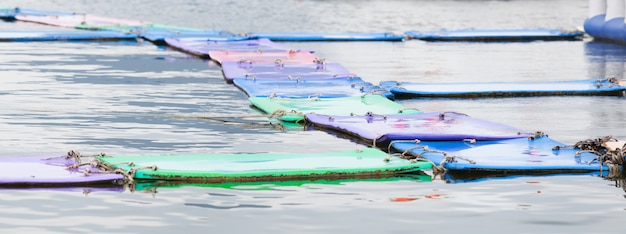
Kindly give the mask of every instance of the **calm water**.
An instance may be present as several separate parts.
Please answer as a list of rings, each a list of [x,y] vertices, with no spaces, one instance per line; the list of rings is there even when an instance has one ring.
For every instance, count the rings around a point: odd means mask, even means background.
[[[26,189],[0,190],[0,232],[7,233],[168,233],[174,232],[263,233],[404,233],[412,232],[557,233],[623,233],[622,221],[626,218],[625,191],[617,182],[593,176],[580,175],[495,177],[464,183],[452,183],[428,173],[413,178],[361,181],[318,181],[300,184],[274,183],[240,185],[163,187],[154,189],[138,183],[135,190],[120,188]],[[0,157],[62,154],[71,149],[84,153],[134,154],[302,152],[322,152],[354,149],[362,146],[320,131],[281,130],[264,118],[230,118],[228,123],[197,118],[201,116],[254,116],[244,93],[223,80],[221,70],[211,63],[143,42],[111,43],[34,42],[30,43],[0,43]],[[587,0],[439,1],[400,0],[342,1],[324,0],[272,1],[181,1],[141,0],[130,1],[10,0],[0,5],[88,13],[145,20],[182,26],[227,30],[238,33],[253,32],[359,32],[481,28],[552,28],[577,29],[587,16]],[[587,41],[571,42],[493,43],[364,42],[286,43],[295,47],[315,50],[318,56],[341,64],[371,83],[387,80],[432,82],[573,80],[594,77],[624,77],[626,47]],[[580,140],[608,135],[626,140],[626,112],[623,97],[542,97],[538,98],[474,99],[423,99],[398,101],[405,105],[427,111],[451,110],[527,129],[547,132],[554,139],[570,144]],[[56,29],[45,26],[23,23],[0,23],[0,29]]]

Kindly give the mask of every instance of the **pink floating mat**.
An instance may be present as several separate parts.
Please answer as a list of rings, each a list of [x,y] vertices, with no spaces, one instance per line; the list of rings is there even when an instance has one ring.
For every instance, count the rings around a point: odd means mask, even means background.
[[[38,23],[56,26],[74,28],[81,25],[86,25],[95,27],[118,26],[140,26],[145,24],[149,24],[151,22],[136,20],[115,18],[86,14],[62,15],[21,15],[19,14],[15,16],[16,20]]]
[[[299,63],[304,64],[313,64],[320,59],[311,53],[307,51],[296,51],[292,50],[284,52],[267,52],[260,50],[259,51],[251,52],[225,51],[209,51],[209,57],[213,60],[221,64],[221,63],[226,61],[237,62],[242,61],[256,63],[273,63],[275,62],[289,64]]]
[[[333,130],[353,136],[365,141],[370,142],[377,146],[387,146],[391,141],[398,140],[446,141],[471,139],[476,140],[498,140],[520,138],[528,137],[534,135],[517,128],[499,123],[473,118],[463,114],[451,112],[429,112],[431,113],[411,114],[377,115],[355,116],[333,116],[314,114],[306,114],[305,119],[316,127]]]
[[[269,39],[247,40],[230,40],[226,39],[216,40],[210,40],[210,38],[164,38],[168,46],[175,48],[188,53],[203,57],[208,57],[210,51],[250,52],[256,52],[260,51],[267,52],[286,52],[294,50],[290,48],[271,41]]]
[[[25,184],[46,184],[58,186],[60,184],[82,184],[111,182],[124,179],[122,175],[111,173],[103,173],[97,168],[88,165],[84,165],[74,168],[72,166],[78,163],[72,158],[66,158],[65,156],[53,157],[32,156],[30,157],[18,157],[0,158],[0,185]]]
[[[234,62],[230,61],[226,61],[221,64],[223,73],[226,80],[231,81],[236,78],[261,79],[281,79],[304,80],[311,80],[334,79],[342,77],[355,77],[357,76],[351,73],[339,63],[323,63],[301,64],[266,63],[253,63],[246,61]]]

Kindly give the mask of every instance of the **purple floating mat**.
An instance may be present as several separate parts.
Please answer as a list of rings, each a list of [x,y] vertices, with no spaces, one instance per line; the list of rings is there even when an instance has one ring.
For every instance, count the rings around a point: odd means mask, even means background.
[[[66,184],[89,183],[95,183],[119,180],[123,179],[123,175],[108,173],[99,173],[98,169],[87,165],[72,169],[67,168],[75,164],[74,159],[62,157],[34,156],[30,157],[20,157],[0,158],[0,185],[17,184],[40,184],[44,183],[53,184]],[[88,173],[84,172],[87,168],[90,172]]]
[[[354,136],[361,139],[372,143],[377,146],[387,146],[390,141],[397,140],[445,141],[470,139],[479,140],[497,140],[529,137],[533,135],[517,128],[499,123],[473,118],[466,115],[452,112],[429,112],[431,113],[411,114],[356,116],[333,116],[314,114],[305,114],[306,120],[317,127],[334,130]]]
[[[231,81],[236,78],[243,78],[263,80],[281,79],[304,80],[311,80],[334,79],[342,77],[355,77],[357,76],[351,73],[339,63],[324,63],[302,64],[259,63],[239,62],[226,61],[221,64],[223,73],[226,80]]]
[[[210,40],[198,38],[180,38],[176,39],[172,38],[164,38],[165,42],[170,46],[195,55],[203,57],[209,57],[209,52],[214,51],[250,52],[261,51],[268,52],[287,52],[294,49],[272,42],[268,39],[248,40]]]

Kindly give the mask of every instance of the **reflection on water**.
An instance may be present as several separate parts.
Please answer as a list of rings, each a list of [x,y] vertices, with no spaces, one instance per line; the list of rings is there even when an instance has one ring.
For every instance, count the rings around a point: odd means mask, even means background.
[[[626,45],[594,41],[589,41],[584,43],[585,47],[585,54],[586,58],[589,63],[589,77],[596,78],[607,78],[614,77],[622,80],[626,78],[624,74],[624,68],[626,61]]]
[[[134,184],[133,189],[116,186],[101,188],[17,188],[0,190],[0,231],[10,233],[90,233],[107,232],[160,233],[178,230],[183,232],[328,233],[382,233],[420,231],[450,232],[459,230],[498,233],[512,231],[542,233],[588,232],[619,233],[625,213],[623,182],[604,179],[595,175],[521,176],[448,179],[428,174],[423,178],[386,181],[358,181],[243,184],[220,186]],[[244,153],[323,152],[353,149],[363,146],[321,131],[305,130],[296,126],[276,126],[251,108],[245,94],[224,80],[218,65],[138,40],[121,43],[86,42],[80,43],[56,42],[0,43],[0,130],[0,157],[58,154],[74,149],[86,154],[104,152],[110,154]],[[329,1],[179,1],[174,4],[151,0],[127,1],[21,1],[3,1],[3,5],[89,13],[146,20],[182,26],[229,30],[236,33],[283,31],[354,32],[481,28],[574,28],[582,24],[587,14],[587,0],[509,1],[406,0],[345,2]],[[587,41],[513,43],[437,43],[417,41],[388,42],[285,43],[293,47],[314,50],[317,55],[342,65],[365,80],[374,83],[385,80],[431,82],[576,80],[609,77],[624,78],[624,46]],[[401,100],[402,104],[425,111],[454,111],[534,131],[541,130],[565,144],[606,135],[626,140],[624,97],[540,97],[536,98],[436,99]],[[16,22],[0,24],[0,29],[50,29],[54,27]]]

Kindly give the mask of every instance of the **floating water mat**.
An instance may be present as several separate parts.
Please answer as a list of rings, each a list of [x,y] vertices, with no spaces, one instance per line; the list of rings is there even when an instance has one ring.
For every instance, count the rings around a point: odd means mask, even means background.
[[[286,78],[281,80],[274,79],[266,80],[239,78],[233,79],[233,84],[244,92],[250,97],[265,97],[288,98],[330,98],[356,96],[373,93],[382,95],[392,100],[393,95],[388,91],[363,80],[358,77],[341,77],[343,78],[318,80],[295,80]]]
[[[167,45],[185,52],[193,54],[202,57],[209,57],[209,52],[214,51],[248,52],[255,52],[259,51],[270,52],[287,52],[293,49],[271,41],[267,39],[249,40],[209,40],[205,38],[164,38]]]
[[[248,35],[251,39],[266,38],[276,41],[401,41],[405,39],[405,35],[397,35],[389,32],[361,33],[305,33],[301,32],[291,33],[264,33],[257,32],[253,33],[248,33]]]
[[[429,160],[451,171],[473,171],[477,172],[496,171],[552,172],[567,171],[609,171],[609,167],[602,164],[598,155],[576,148],[567,146],[544,135],[531,136],[533,137],[488,141],[470,141],[466,140],[444,141],[426,141],[410,142],[404,141],[392,142],[390,146],[395,151]]]
[[[129,29],[139,32],[142,38],[155,43],[164,44],[166,38],[176,39],[187,38],[191,38],[195,40],[202,39],[202,40],[223,41],[234,41],[247,40],[248,38],[243,36],[239,36],[235,34],[231,33],[227,31],[215,30],[206,30],[184,29],[178,29],[170,27],[164,28],[162,24],[158,27],[153,24],[150,26],[144,26],[140,28]]]
[[[284,52],[266,52],[259,50],[260,51],[248,52],[226,51],[211,51],[208,53],[210,58],[220,64],[225,61],[236,62],[261,63],[295,64],[293,63],[313,64],[322,60],[308,51],[296,51],[292,50]]]
[[[70,12],[48,11],[33,9],[26,8],[12,7],[0,7],[0,18],[2,19],[15,20],[15,16],[19,14],[22,15],[35,16],[58,15],[74,15],[74,13]]]
[[[390,91],[397,98],[430,97],[457,97],[461,98],[476,97],[503,97],[526,96],[576,95],[616,95],[623,96],[626,90],[626,81],[621,81],[614,78],[610,79],[599,79],[560,81],[534,82],[471,82],[449,83],[426,83],[385,81],[380,83],[381,87]]]
[[[192,155],[155,155],[97,157],[103,162],[116,168],[125,170],[135,179],[150,179],[174,181],[188,181],[217,183],[226,182],[261,181],[299,180],[304,179],[334,179],[359,176],[385,176],[418,171],[430,168],[431,164],[427,162],[414,162],[395,157],[388,159],[388,154],[380,150],[372,148],[337,152],[313,153],[289,153],[277,154],[271,153],[249,154],[214,154]]]
[[[534,134],[526,133],[522,130],[514,127],[499,123],[470,117],[464,114],[453,112],[431,112],[427,113],[413,114],[380,115],[380,114],[361,116],[347,116],[316,114],[305,114],[307,122],[312,123],[314,127],[331,130],[351,137],[361,141],[370,143],[376,146],[385,147],[392,141],[397,140],[413,140],[418,139],[424,141],[440,141],[472,139],[475,140],[498,140],[520,138],[525,138]]]
[[[126,19],[86,14],[60,15],[25,15],[19,14],[15,16],[16,20],[37,23],[61,27],[78,28],[83,28],[87,25],[90,25],[94,27],[102,27],[125,26],[140,26],[151,23],[146,21]]]
[[[472,183],[495,180],[511,180],[522,179],[531,184],[538,184],[547,177],[566,177],[578,176],[605,177],[610,175],[609,171],[574,171],[570,170],[548,171],[537,170],[527,171],[513,171],[509,170],[491,171],[482,170],[480,171],[471,170],[459,171],[449,170],[443,175],[443,179],[448,183],[454,184],[461,183]]]
[[[82,31],[77,30],[73,31],[0,31],[0,41],[54,41],[77,40],[121,40],[136,39],[137,35],[111,31]]]
[[[304,115],[310,113],[316,113],[322,115],[359,116],[370,115],[375,114],[379,115],[398,114],[402,113],[407,114],[421,113],[421,111],[413,109],[407,108],[400,104],[392,101],[381,95],[373,94],[357,96],[332,98],[315,98],[303,99],[252,97],[249,98],[250,102],[256,107],[265,112],[283,121],[292,122],[296,122],[304,119]]]
[[[125,179],[122,175],[109,172],[104,172],[99,169],[88,164],[84,165],[74,157],[64,156],[53,157],[49,156],[31,156],[27,157],[10,157],[0,158],[0,185],[4,186],[9,185],[32,185],[65,186],[75,184],[106,183],[110,184]]]
[[[445,30],[423,31],[408,31],[404,34],[410,39],[416,39],[428,41],[521,41],[544,40],[581,40],[584,34],[582,31],[566,31],[554,29],[489,29],[479,30],[469,29],[467,30]]]
[[[355,77],[355,75],[351,73],[339,63],[326,63],[324,62],[308,64],[295,64],[273,63],[253,63],[246,61],[232,62],[226,61],[221,64],[224,77],[227,81],[231,81],[236,78],[263,79],[276,79],[280,80],[286,78],[296,80],[312,80],[344,78]]]
[[[281,187],[312,187],[332,185],[344,185],[348,183],[359,182],[375,183],[382,182],[393,182],[397,181],[418,182],[431,182],[433,177],[421,171],[415,172],[389,175],[353,176],[348,175],[344,178],[315,179],[315,178],[308,179],[269,181],[253,181],[231,182],[199,183],[192,183],[183,181],[155,180],[148,180],[136,181],[129,186],[132,191],[144,191],[155,192],[160,189],[178,188],[191,186],[194,187],[221,188],[239,190],[264,190],[273,189]]]
[[[190,28],[171,25],[164,24],[150,23],[146,23],[138,25],[134,23],[132,24],[115,24],[93,25],[88,24],[85,22],[74,26],[79,29],[92,30],[107,30],[127,32],[141,34],[153,30],[157,33],[163,33],[168,32],[173,34],[177,32],[188,33],[195,33],[193,32],[202,33],[210,33],[214,35],[224,31],[210,30],[206,30],[194,28]]]

